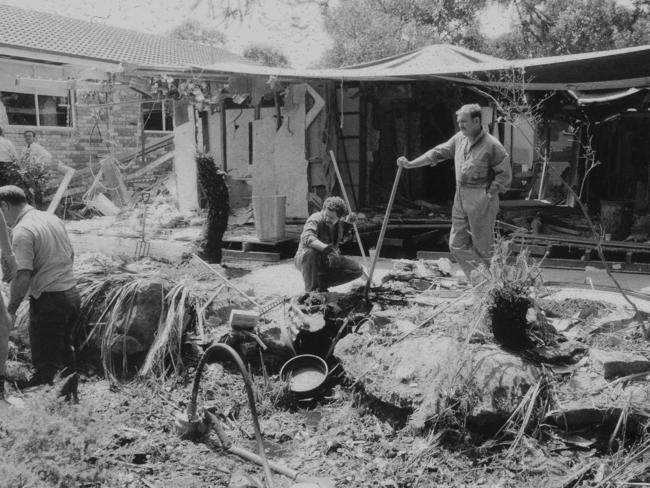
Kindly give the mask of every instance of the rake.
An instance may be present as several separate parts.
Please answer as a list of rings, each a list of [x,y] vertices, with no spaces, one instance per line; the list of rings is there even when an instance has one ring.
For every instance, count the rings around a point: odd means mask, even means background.
[[[138,259],[149,256],[150,248],[150,242],[146,240],[146,219],[147,209],[150,198],[149,192],[143,192],[141,195],[141,200],[143,204],[142,231],[141,239],[137,242],[135,252],[135,258]]]

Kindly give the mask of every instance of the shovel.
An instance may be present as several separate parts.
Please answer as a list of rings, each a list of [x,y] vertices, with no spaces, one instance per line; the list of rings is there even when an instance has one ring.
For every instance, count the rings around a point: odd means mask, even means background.
[[[376,249],[368,275],[368,279],[366,285],[364,293],[365,299],[367,300],[377,260],[380,254],[382,245],[391,211],[397,191],[402,170],[403,170],[402,166],[398,166],[395,178],[385,214],[377,244]]]

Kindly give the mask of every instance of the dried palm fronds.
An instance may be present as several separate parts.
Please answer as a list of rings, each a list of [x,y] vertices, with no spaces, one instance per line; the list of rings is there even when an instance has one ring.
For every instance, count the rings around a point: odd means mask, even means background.
[[[115,289],[112,294],[111,306],[105,310],[110,311],[106,325],[102,330],[101,343],[101,349],[102,365],[106,375],[112,380],[117,380],[116,370],[114,362],[115,356],[114,352],[114,347],[118,339],[126,334],[130,325],[137,288],[142,284],[142,280],[134,280]],[[121,356],[122,361],[121,368],[122,373],[126,372],[127,368],[127,357],[126,350],[123,350]],[[124,322],[120,321],[118,316],[122,310],[126,310],[126,313]],[[127,330],[120,330],[121,324],[126,324]],[[126,341],[122,341],[124,349],[126,346]]]
[[[620,463],[612,466],[612,472],[593,488],[599,488],[629,485],[631,481],[637,479],[637,477],[646,476],[650,471],[650,456],[647,455],[650,453],[650,438],[647,438],[644,442],[640,443],[632,452],[627,453],[619,459]]]
[[[151,283],[151,278],[136,278],[131,274],[119,274],[111,276],[84,276],[81,288],[81,314],[80,329],[91,330],[85,338],[81,347],[86,347],[92,342],[100,344],[101,360],[105,374],[111,381],[115,381],[129,371],[133,371],[137,364],[126,364],[129,358],[126,340],[132,321],[136,297],[140,288]],[[154,341],[137,373],[142,377],[151,376],[162,378],[169,374],[177,374],[182,370],[181,349],[184,333],[190,328],[196,327],[201,332],[205,320],[204,315],[203,297],[193,295],[190,281],[186,280],[170,286],[167,281],[163,281],[160,306],[161,312]]]
[[[178,374],[182,369],[181,347],[183,334],[195,310],[201,309],[196,298],[191,297],[189,287],[185,281],[177,284],[167,293],[164,304],[167,311],[164,320],[161,317],[155,341],[150,348],[144,363],[139,372],[140,376],[154,375],[163,379],[169,373]]]

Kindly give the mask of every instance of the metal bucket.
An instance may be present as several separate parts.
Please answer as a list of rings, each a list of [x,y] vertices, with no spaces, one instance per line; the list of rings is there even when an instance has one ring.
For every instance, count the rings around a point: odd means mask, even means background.
[[[319,391],[324,384],[328,376],[329,370],[326,362],[318,356],[306,354],[295,356],[284,364],[281,369],[279,375],[281,379],[288,382],[291,393],[300,399],[314,397]]]
[[[632,210],[630,202],[626,201],[619,201],[601,200],[601,209],[600,211],[601,223],[606,234],[610,234],[612,240],[621,240],[629,235],[632,223]]]
[[[260,241],[277,241],[285,237],[286,205],[286,196],[282,195],[266,196],[253,195],[252,197],[254,216],[256,234]]]

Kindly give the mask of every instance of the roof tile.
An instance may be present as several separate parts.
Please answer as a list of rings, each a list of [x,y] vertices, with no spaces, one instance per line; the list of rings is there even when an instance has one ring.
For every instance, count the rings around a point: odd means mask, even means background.
[[[231,61],[246,62],[250,61],[223,49],[207,45],[124,29],[51,14],[4,5],[0,5],[0,45],[34,49],[53,53],[149,66],[172,66],[205,65]]]

